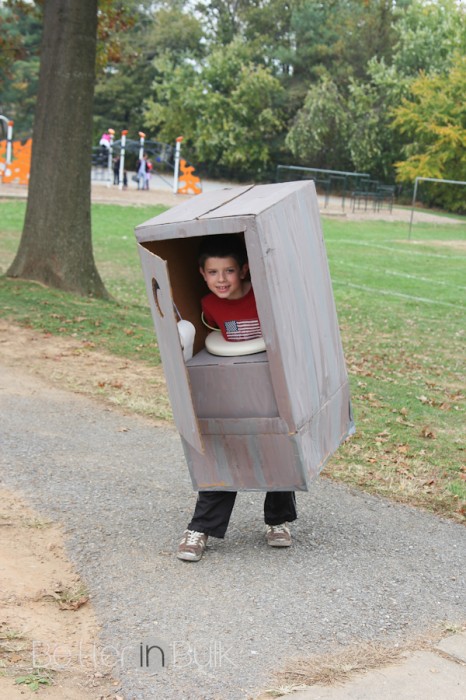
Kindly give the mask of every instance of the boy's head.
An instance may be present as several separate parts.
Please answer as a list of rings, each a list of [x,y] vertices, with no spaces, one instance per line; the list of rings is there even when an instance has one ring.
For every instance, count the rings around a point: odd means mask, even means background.
[[[245,245],[242,239],[234,234],[219,234],[221,235],[208,236],[204,238],[200,247],[198,260],[200,272],[204,279],[210,291],[220,298],[229,299],[238,299],[245,295],[245,282],[248,272],[247,254]]]

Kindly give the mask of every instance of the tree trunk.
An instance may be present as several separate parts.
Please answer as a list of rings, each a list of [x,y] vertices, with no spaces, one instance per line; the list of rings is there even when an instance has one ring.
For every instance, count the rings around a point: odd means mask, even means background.
[[[91,183],[92,118],[95,71],[97,19],[97,0],[44,0],[44,23],[38,92],[34,125],[30,183],[25,221],[19,248],[12,264],[7,272],[8,276],[40,281],[46,285],[84,295],[108,296],[95,265],[92,248],[91,227]]]

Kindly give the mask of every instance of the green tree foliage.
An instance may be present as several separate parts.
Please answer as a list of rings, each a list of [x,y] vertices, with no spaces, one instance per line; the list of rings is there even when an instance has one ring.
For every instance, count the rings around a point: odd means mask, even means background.
[[[99,0],[97,75],[94,106],[94,143],[107,128],[128,129],[133,138],[141,129],[152,139],[172,142],[182,133],[195,158],[208,172],[259,178],[273,171],[277,162],[301,163],[308,166],[365,171],[382,180],[395,180],[394,163],[407,159],[400,147],[407,145],[407,134],[391,128],[392,114],[419,75],[448,74],[455,55],[466,55],[466,15],[464,2],[453,0],[218,0]],[[36,90],[38,57],[33,51],[41,35],[37,17],[42,1],[0,0],[0,18],[3,22],[0,44],[0,107],[29,133]]]
[[[182,7],[175,4],[165,7],[146,9],[137,5],[134,9],[133,26],[128,27],[120,41],[120,49],[115,59],[106,63],[104,70],[100,72],[96,85],[94,109],[94,134],[96,139],[107,128],[112,127],[118,132],[124,129],[128,129],[133,139],[140,130],[146,131],[147,126],[144,122],[144,102],[152,93],[152,85],[160,70],[181,64],[187,58],[198,61],[203,56],[202,30],[199,20],[183,11]],[[159,60],[166,55],[167,61]]]
[[[337,169],[345,169],[350,167],[349,152],[347,142],[349,127],[348,115],[346,102],[337,86],[327,75],[309,89],[304,105],[298,113],[286,138],[286,144],[298,163],[318,168]]]
[[[383,162],[381,151],[386,140],[380,141],[379,137],[385,126],[383,103],[384,92],[374,81],[372,74],[372,62],[377,61],[384,65],[391,57],[394,35],[394,3],[389,0],[380,0],[370,3],[359,0],[333,0],[327,4],[310,0],[301,0],[293,9],[291,25],[296,37],[294,55],[290,60],[293,66],[289,93],[293,107],[289,131],[285,142],[297,161],[310,166],[337,169],[352,169],[368,171],[380,176],[391,170]],[[370,106],[370,120],[364,122],[364,111]]]
[[[302,106],[308,89],[317,83],[324,75],[330,75],[332,80],[339,88],[344,90],[352,78],[366,79],[368,61],[375,56],[381,59],[389,60],[393,41],[393,4],[391,0],[376,0],[370,3],[363,0],[331,0],[325,3],[314,0],[297,0],[293,5],[290,25],[293,38],[288,59],[291,66],[290,89],[295,105],[295,100],[301,100],[296,109]]]
[[[374,177],[386,182],[392,181],[394,175],[393,164],[401,155],[401,140],[399,135],[390,128],[392,117],[392,109],[397,106],[402,98],[408,91],[409,80],[400,78],[393,66],[386,66],[384,61],[372,59],[368,65],[368,79],[364,81],[358,80],[350,80],[347,105],[348,117],[348,146],[351,162],[356,171],[369,172]]]
[[[203,32],[200,20],[184,11],[182,7],[169,7],[163,7],[156,11],[148,27],[147,40],[153,56],[169,54],[173,61],[178,62],[187,56],[196,59],[201,58],[204,52],[203,43]]]
[[[281,129],[280,104],[282,97],[282,88],[269,69],[252,61],[247,46],[240,40],[236,40],[229,45],[211,52],[201,67],[185,63],[172,67],[165,61],[157,64],[161,76],[154,85],[155,98],[146,101],[145,123],[158,131],[161,140],[172,141],[182,134],[193,151],[197,163],[209,163],[212,170],[220,174],[261,177],[269,163],[274,139]]]
[[[344,14],[338,20],[347,30],[338,29],[337,34],[341,37],[354,35],[362,38],[360,48],[351,40],[342,51],[342,56],[346,57],[347,69],[341,69],[340,61],[332,61],[331,80],[321,77],[319,82],[311,82],[303,107],[297,112],[285,141],[296,159],[308,165],[340,162],[339,169],[345,164],[350,169],[369,172],[375,177],[387,181],[393,181],[395,177],[394,163],[402,159],[402,147],[406,140],[406,135],[390,128],[393,117],[393,110],[409,92],[409,85],[419,76],[419,67],[423,67],[431,73],[438,73],[452,65],[454,53],[449,52],[451,47],[464,45],[465,14],[461,7],[451,0],[426,1],[415,0],[405,3],[398,3],[391,10],[388,3],[370,3],[371,9],[361,27],[362,33],[348,30],[361,19],[356,11],[352,17]],[[347,10],[358,3],[341,3]],[[329,48],[335,47],[330,40]],[[370,42],[371,32],[375,38]],[[388,17],[391,23],[388,31]],[[332,138],[336,131],[339,135]]]
[[[42,33],[42,10],[40,6],[29,3],[19,2],[10,2],[0,7],[0,112],[15,122],[15,138],[24,139],[31,137],[38,83],[39,65],[39,51]]]
[[[206,33],[206,39],[218,45],[227,45],[231,43],[235,37],[241,36],[242,31],[244,24],[243,14],[249,3],[248,0],[199,0],[195,4],[196,11],[202,18]]]
[[[396,4],[393,0],[360,0],[356,2],[343,2],[342,23],[335,46],[335,58],[338,65],[338,73],[344,80],[345,77],[364,80],[369,76],[368,69],[371,60],[375,59],[390,63],[392,55],[395,32],[395,18],[394,11]]]
[[[413,182],[416,177],[424,177],[466,181],[466,56],[455,54],[452,67],[446,74],[422,74],[411,86],[411,95],[403,101],[394,111],[393,128],[402,135],[405,143],[403,149],[405,159],[396,163],[398,179],[402,182]],[[446,206],[456,211],[465,211],[464,189],[435,185],[429,187],[429,203]]]
[[[416,77],[421,70],[427,73],[438,72],[443,72],[450,67],[455,52],[466,53],[466,16],[464,3],[453,0],[413,0],[395,11],[396,22],[394,26],[395,36],[395,42],[393,48],[393,65],[400,76]]]

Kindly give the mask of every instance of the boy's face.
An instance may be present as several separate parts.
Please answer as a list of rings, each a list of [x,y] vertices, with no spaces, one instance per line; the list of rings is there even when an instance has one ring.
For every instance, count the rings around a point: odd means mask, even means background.
[[[214,293],[217,297],[224,299],[238,299],[244,296],[243,284],[249,268],[247,263],[240,267],[236,260],[232,257],[221,258],[215,257],[211,257],[206,260],[203,268],[199,268],[202,275],[210,291]]]

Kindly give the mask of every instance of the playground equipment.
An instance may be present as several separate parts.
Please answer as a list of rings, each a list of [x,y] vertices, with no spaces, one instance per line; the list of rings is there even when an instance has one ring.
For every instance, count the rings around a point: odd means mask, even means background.
[[[200,194],[202,190],[200,178],[194,175],[194,167],[180,157],[181,143],[184,137],[178,137],[175,148],[167,144],[154,141],[147,141],[144,133],[139,131],[139,141],[127,139],[128,130],[121,131],[121,140],[115,140],[115,129],[109,129],[102,135],[98,147],[92,149],[92,179],[103,181],[110,187],[114,180],[113,166],[114,156],[119,155],[119,186],[121,190],[126,182],[125,165],[125,154],[130,153],[137,154],[140,160],[146,151],[156,166],[160,165],[164,170],[174,171],[173,186],[155,167],[151,172],[164,181],[167,185],[172,186],[174,194]],[[32,146],[32,137],[25,142],[13,141],[13,130],[14,122],[3,115],[0,115],[0,122],[6,132],[6,139],[0,139],[0,182],[4,184],[12,183],[25,185],[29,183]]]
[[[8,120],[4,115],[0,115],[0,119],[6,126],[7,133],[6,140],[6,153],[5,164],[1,166],[2,170],[6,170],[11,163],[12,151],[12,143],[13,127],[14,123],[12,120]]]
[[[124,184],[125,180],[125,170],[124,166],[125,156],[126,142],[127,130],[123,130],[121,135],[120,150],[120,154],[119,177],[119,189],[123,189]]]
[[[111,139],[102,137],[99,146],[93,149],[92,160],[93,167],[92,176],[94,180],[105,181],[109,187],[113,181],[113,170],[112,165],[115,157],[119,157],[118,185],[120,189],[124,188],[126,167],[125,163],[130,155],[141,160],[146,152],[153,165],[151,174],[159,178],[177,194],[199,194],[203,191],[200,178],[194,174],[194,167],[181,157],[181,144],[183,140],[181,136],[176,139],[175,147],[165,143],[147,140],[145,132],[138,132],[138,140],[128,138],[128,130],[121,131],[121,139],[115,140],[114,131],[109,129],[106,133],[111,135]],[[167,171],[173,171],[173,179],[172,184],[167,177]]]
[[[0,115],[0,123],[6,125],[6,139],[0,141],[0,181],[5,184],[9,183],[28,184],[29,179],[32,139],[28,139],[24,144],[20,141],[13,141],[13,130],[14,122],[3,115]]]
[[[179,137],[176,139],[175,156],[174,181],[173,190],[175,195],[177,193],[180,158],[181,144],[183,137]]]

